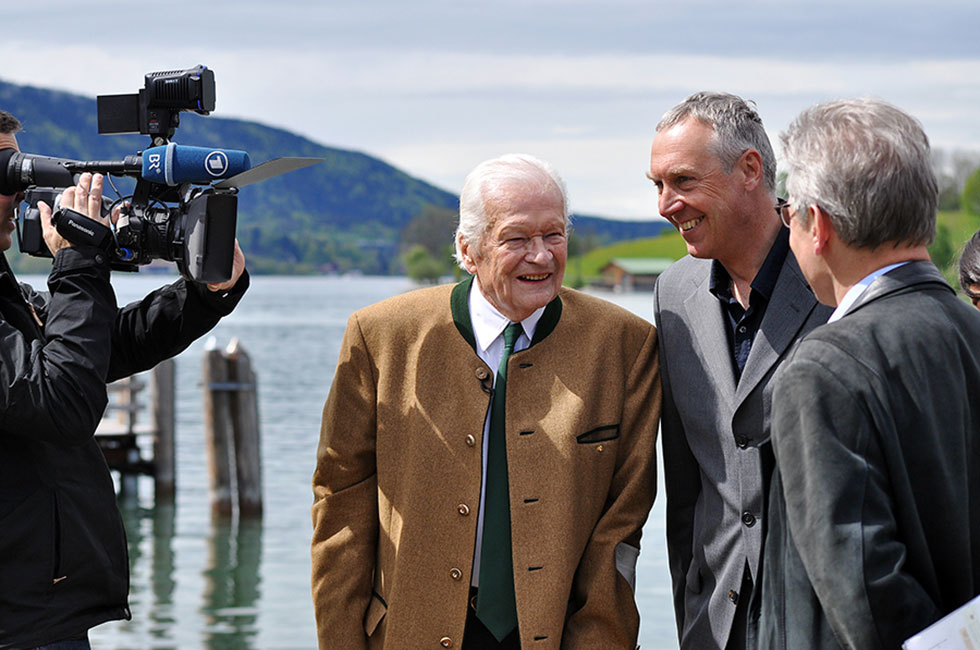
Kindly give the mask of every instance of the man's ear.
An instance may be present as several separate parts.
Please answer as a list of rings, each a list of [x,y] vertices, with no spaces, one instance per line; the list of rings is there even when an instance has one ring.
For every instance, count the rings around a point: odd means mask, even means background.
[[[473,256],[474,251],[467,240],[463,236],[460,232],[457,236],[462,260],[464,267],[470,274],[475,275],[477,267],[476,262]]]
[[[737,167],[742,171],[745,190],[748,192],[754,191],[757,187],[763,183],[764,170],[761,155],[754,149],[747,149],[741,156],[737,163]]]
[[[828,213],[822,209],[819,205],[812,204],[807,207],[810,213],[810,231],[814,247],[814,253],[819,256],[827,256],[832,242],[832,238],[837,235],[832,222]]]

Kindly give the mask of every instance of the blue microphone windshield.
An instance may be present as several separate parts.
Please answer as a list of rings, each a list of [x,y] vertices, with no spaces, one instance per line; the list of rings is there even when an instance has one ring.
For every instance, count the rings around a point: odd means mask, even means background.
[[[186,183],[206,184],[214,181],[228,178],[251,168],[248,152],[238,150],[212,149],[203,147],[179,145],[175,143],[148,148],[142,154],[142,168],[141,177],[155,183],[171,185]]]

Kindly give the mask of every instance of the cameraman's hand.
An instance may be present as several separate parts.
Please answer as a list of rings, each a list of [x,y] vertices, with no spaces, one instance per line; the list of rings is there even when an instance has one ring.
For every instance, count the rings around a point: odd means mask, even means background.
[[[38,201],[37,205],[40,212],[43,238],[50,252],[54,257],[58,250],[72,245],[58,233],[52,222],[52,208],[42,201]]]
[[[93,175],[87,172],[81,175],[77,186],[66,189],[59,198],[58,206],[72,209],[111,228],[110,219],[101,215],[103,184],[103,175],[97,174]],[[52,208],[43,202],[38,202],[41,218],[43,237],[53,256],[59,249],[73,245],[58,233],[52,222]],[[118,209],[114,212],[113,217],[118,217]]]
[[[233,270],[232,277],[227,281],[220,283],[209,283],[207,286],[210,291],[215,292],[231,290],[236,284],[243,272],[245,267],[245,258],[236,237],[235,243],[235,247],[233,263]]]

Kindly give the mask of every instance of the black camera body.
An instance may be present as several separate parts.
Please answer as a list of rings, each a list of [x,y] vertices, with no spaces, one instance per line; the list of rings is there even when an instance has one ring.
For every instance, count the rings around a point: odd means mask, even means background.
[[[40,210],[37,206],[38,201],[43,201],[54,210],[60,209],[57,202],[63,190],[56,188],[43,188],[33,187],[26,191],[24,201],[28,204],[27,208],[19,211],[17,223],[17,228],[19,247],[21,252],[37,257],[52,257],[43,238]]]
[[[38,201],[43,201],[53,209],[52,223],[62,236],[75,244],[84,243],[97,246],[111,253],[114,249],[112,231],[104,225],[74,211],[62,211],[58,203],[62,190],[58,188],[42,188],[34,187],[27,190],[24,201],[30,206],[19,215],[18,234],[21,252],[38,257],[52,257],[43,238],[40,211],[37,207]],[[102,214],[108,216],[112,201],[104,198]]]
[[[73,243],[104,242],[114,269],[133,271],[157,258],[175,262],[182,276],[198,283],[224,282],[232,277],[237,219],[237,187],[228,182],[211,184],[211,175],[178,169],[179,182],[164,182],[141,152],[122,161],[77,161],[23,153],[0,149],[0,193],[13,194],[24,191],[27,208],[19,210],[18,237],[21,252],[40,257],[52,257],[43,238],[38,201],[43,201],[54,209],[57,198],[65,188],[75,185],[81,172],[137,177],[132,196],[112,201],[105,199],[104,215],[117,203],[123,203],[121,212],[108,241],[101,237],[103,225],[78,213],[55,212],[53,223],[62,236]],[[214,109],[214,74],[207,67],[199,66],[187,70],[149,73],[145,77],[145,87],[133,95],[101,96],[97,98],[99,133],[140,133],[151,136],[151,152],[164,151],[179,124],[179,112],[190,111],[206,115]],[[238,170],[249,168],[248,156],[243,152],[223,152],[217,149],[216,154],[241,153]],[[89,225],[76,221],[85,218]],[[189,146],[178,150],[196,150]]]
[[[24,201],[28,207],[20,212],[18,223],[18,239],[21,252],[37,257],[53,257],[44,240],[38,201],[43,201],[53,209],[52,223],[64,238],[76,244],[90,244],[104,249],[110,257],[110,264],[115,270],[134,271],[156,259],[174,260],[182,277],[199,282],[220,282],[230,278],[234,257],[234,243],[237,220],[237,197],[234,193],[194,189],[191,196],[179,206],[154,208],[137,220],[125,210],[119,218],[115,235],[106,227],[74,211],[61,210],[58,201],[63,189],[31,187],[26,191]],[[103,216],[109,216],[114,202],[105,197],[102,212]]]
[[[157,258],[174,261],[182,276],[193,281],[210,283],[227,281],[232,275],[234,256],[234,246],[237,223],[237,194],[233,191],[212,188],[188,187],[177,207],[154,207],[139,209],[134,206],[119,217],[116,233],[117,257],[121,263],[132,265],[145,265]]]

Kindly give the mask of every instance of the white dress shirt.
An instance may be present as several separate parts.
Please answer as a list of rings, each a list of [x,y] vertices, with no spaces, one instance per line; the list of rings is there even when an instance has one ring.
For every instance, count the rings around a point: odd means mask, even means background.
[[[908,263],[906,260],[898,263],[886,266],[871,273],[849,289],[828,320],[828,324],[842,318],[870,285],[879,277],[898,267]]]
[[[512,322],[500,313],[486,298],[480,289],[478,280],[474,278],[468,300],[469,311],[475,339],[477,354],[490,368],[495,383],[498,369],[504,350],[503,330]],[[486,465],[489,434],[490,408],[488,408],[484,426],[482,450],[482,473],[480,503],[478,511],[477,530],[471,585],[478,586],[482,548],[482,541],[487,464]],[[528,348],[545,307],[541,307],[521,322],[523,331],[515,343],[514,352]]]

